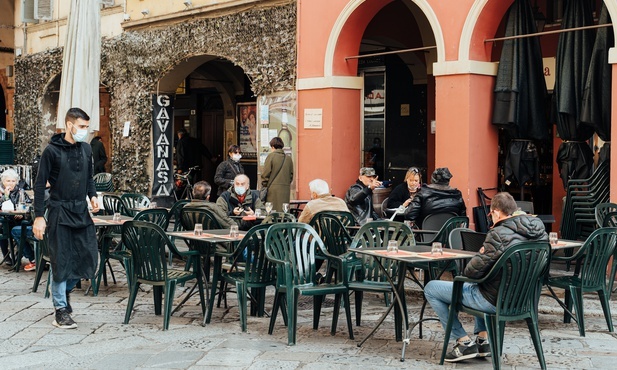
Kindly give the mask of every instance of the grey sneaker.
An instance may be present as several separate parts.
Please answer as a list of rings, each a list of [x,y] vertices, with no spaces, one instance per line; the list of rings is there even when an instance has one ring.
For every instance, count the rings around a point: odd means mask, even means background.
[[[61,308],[56,310],[55,315],[55,319],[52,324],[57,327],[63,329],[72,329],[77,328],[77,324],[73,320],[68,312],[67,308]]]
[[[444,360],[447,362],[458,362],[464,360],[478,357],[478,345],[472,341],[468,344],[457,342],[451,352],[447,353]]]
[[[491,355],[491,350],[490,345],[487,339],[481,339],[478,337],[476,337],[476,341],[475,342],[477,346],[478,350],[478,357],[490,357]]]

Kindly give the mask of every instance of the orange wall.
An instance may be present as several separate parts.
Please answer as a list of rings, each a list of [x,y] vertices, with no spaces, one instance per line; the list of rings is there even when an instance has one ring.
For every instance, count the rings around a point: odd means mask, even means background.
[[[298,91],[298,151],[304,154],[298,157],[298,199],[310,199],[308,184],[312,179],[319,178],[326,180],[330,185],[333,194],[343,198],[347,189],[357,179],[360,166],[360,113],[361,91],[348,89],[318,89],[320,90]],[[323,129],[304,129],[303,114],[305,108],[323,108]]]
[[[435,167],[448,167],[453,175],[450,185],[461,189],[467,207],[470,220],[472,220],[471,208],[479,204],[476,192],[477,187],[488,188],[497,186],[497,153],[498,149],[497,134],[497,129],[491,125],[492,92],[494,84],[494,78],[490,76],[472,75],[453,75],[436,77],[436,90],[439,92],[436,97],[436,120],[437,128],[436,132]]]

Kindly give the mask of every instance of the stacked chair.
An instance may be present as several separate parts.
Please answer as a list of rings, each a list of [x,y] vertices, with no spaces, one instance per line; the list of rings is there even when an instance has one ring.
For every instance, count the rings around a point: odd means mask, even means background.
[[[114,190],[112,179],[112,175],[109,173],[99,173],[93,176],[93,177],[95,184],[96,190],[99,192],[113,192]]]
[[[589,179],[572,179],[568,181],[567,193],[563,209],[561,226],[560,230],[562,238],[574,240],[584,240],[597,228],[596,213],[596,206],[609,201],[610,179],[610,165],[609,161],[603,161]]]

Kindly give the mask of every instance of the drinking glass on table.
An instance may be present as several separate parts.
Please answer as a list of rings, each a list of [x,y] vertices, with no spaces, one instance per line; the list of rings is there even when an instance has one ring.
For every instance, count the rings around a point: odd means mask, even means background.
[[[556,245],[558,242],[558,236],[557,232],[550,232],[549,235],[549,241],[551,245]]]
[[[269,215],[273,208],[273,206],[272,202],[266,202],[265,204],[265,208],[268,215]]]
[[[154,209],[157,208],[157,203],[155,202],[151,202],[149,206],[150,209]]]
[[[238,225],[231,225],[230,227],[230,231],[229,236],[233,238],[238,238],[239,236],[239,230]]]
[[[283,210],[284,213],[289,213],[290,208],[290,204],[288,203],[284,203],[282,204]]]
[[[397,253],[398,251],[398,241],[394,240],[389,240],[387,246],[387,252],[390,253]]]
[[[115,213],[114,213],[113,217],[113,221],[121,221],[121,214],[117,212]]]
[[[194,235],[197,236],[202,236],[203,232],[203,225],[200,223],[196,223],[194,227]]]
[[[256,218],[260,218],[262,215],[261,209],[257,208],[256,210],[255,208],[254,214]]]
[[[432,244],[431,255],[443,255],[442,243],[440,242],[433,242]]]

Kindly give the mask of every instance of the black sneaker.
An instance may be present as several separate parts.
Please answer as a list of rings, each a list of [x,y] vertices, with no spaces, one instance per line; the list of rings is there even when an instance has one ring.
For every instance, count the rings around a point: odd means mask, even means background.
[[[453,348],[451,352],[447,353],[444,360],[447,362],[456,362],[464,360],[478,357],[478,347],[476,343],[472,341],[468,344],[457,342]]]
[[[69,314],[72,314],[73,312],[72,307],[70,303],[70,291],[67,291],[66,294],[66,300],[67,304],[66,309]]]
[[[72,329],[77,328],[77,324],[73,320],[68,312],[66,308],[61,308],[56,310],[55,315],[55,319],[52,324],[57,327],[63,329]]]
[[[478,337],[476,337],[476,343],[478,350],[478,357],[490,357],[491,355],[491,350],[490,345],[487,339],[481,339]]]

